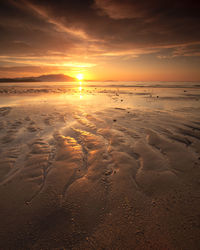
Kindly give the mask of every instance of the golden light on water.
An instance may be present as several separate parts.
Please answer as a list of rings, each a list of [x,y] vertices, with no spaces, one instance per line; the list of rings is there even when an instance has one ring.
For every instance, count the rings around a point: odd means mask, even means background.
[[[82,95],[82,85],[81,87],[82,83],[83,82],[79,82],[79,95],[81,100],[83,96]]]

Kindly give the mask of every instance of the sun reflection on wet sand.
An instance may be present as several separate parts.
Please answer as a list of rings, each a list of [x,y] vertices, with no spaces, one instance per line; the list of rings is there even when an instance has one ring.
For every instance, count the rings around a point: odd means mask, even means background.
[[[82,93],[82,82],[79,82],[79,94],[81,100],[83,98]]]

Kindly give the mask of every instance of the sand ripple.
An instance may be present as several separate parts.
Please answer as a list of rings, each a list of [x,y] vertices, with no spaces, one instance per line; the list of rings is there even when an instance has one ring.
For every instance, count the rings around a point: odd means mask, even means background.
[[[190,121],[184,118],[178,120],[172,113],[121,108],[106,108],[98,112],[82,112],[83,108],[71,106],[68,112],[64,111],[62,106],[55,106],[50,104],[41,106],[11,107],[0,108],[0,140],[1,150],[0,168],[1,226],[0,230],[1,238],[1,249],[108,249],[178,249],[195,249],[195,240],[191,240],[191,235],[196,239],[199,231],[197,223],[198,217],[198,206],[200,167],[200,125],[197,120]]]

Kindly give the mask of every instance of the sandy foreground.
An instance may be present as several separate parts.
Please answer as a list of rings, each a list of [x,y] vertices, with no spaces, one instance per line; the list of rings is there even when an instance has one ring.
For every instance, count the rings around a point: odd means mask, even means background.
[[[0,87],[0,249],[186,249],[199,249],[200,243],[200,89],[166,88],[88,88],[80,86],[76,88],[67,89],[63,87],[51,88]]]

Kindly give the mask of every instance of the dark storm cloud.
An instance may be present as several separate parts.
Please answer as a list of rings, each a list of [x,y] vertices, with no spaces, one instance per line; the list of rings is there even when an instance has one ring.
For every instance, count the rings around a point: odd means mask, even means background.
[[[25,56],[29,57],[52,56],[56,54],[64,57],[68,56],[87,57],[91,60],[93,59],[125,55],[138,56],[141,54],[153,54],[161,58],[168,56],[199,56],[200,32],[200,2],[182,0],[176,1],[169,0],[163,1],[153,0],[149,1],[143,0],[138,1],[130,0],[57,0],[1,0],[0,5],[0,55],[5,56]]]
[[[143,0],[122,0],[124,1],[118,0],[95,0],[96,6],[103,10],[104,13],[115,19],[121,19],[130,18],[128,19],[137,18],[144,18],[160,16],[171,17],[190,17],[194,18],[195,17],[199,17],[199,13],[198,9],[200,5],[199,2],[184,0],[181,1],[169,0],[162,1],[158,0],[149,0],[151,1]]]
[[[186,42],[200,41],[200,34],[198,31],[200,27],[200,18],[199,14],[200,6],[199,2],[183,1],[161,1],[155,0],[147,1],[142,0],[138,1],[130,0],[98,0],[94,1],[90,0],[84,1],[77,0],[69,1],[49,1],[29,0],[28,2],[40,9],[49,17],[66,27],[76,30],[81,30],[86,33],[89,37],[100,41],[104,40],[104,45],[108,46],[108,48],[129,47],[133,46],[143,48],[151,46],[157,46],[177,44],[182,44]]]
[[[35,56],[48,54],[48,51],[55,51],[66,52],[66,51],[74,48],[76,43],[80,42],[78,38],[68,34],[57,31],[57,27],[43,16],[38,14],[23,1],[13,1],[11,0],[5,1],[4,0],[0,2],[0,37],[1,35],[0,44],[0,54],[3,55],[35,55]]]

